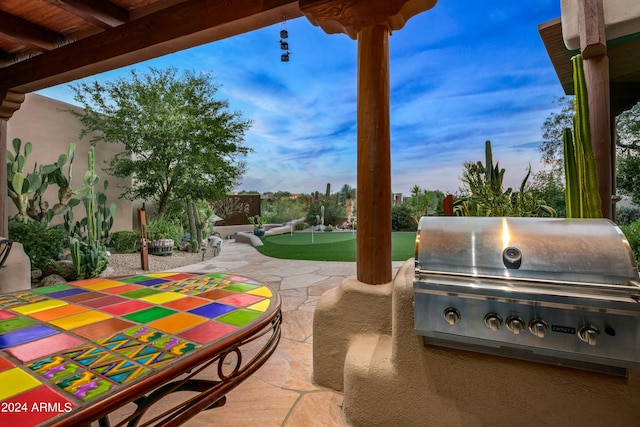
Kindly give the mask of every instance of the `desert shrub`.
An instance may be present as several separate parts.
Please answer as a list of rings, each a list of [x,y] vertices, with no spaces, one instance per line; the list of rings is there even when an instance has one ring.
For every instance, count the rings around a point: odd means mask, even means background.
[[[619,225],[627,225],[631,224],[639,219],[640,219],[640,208],[635,207],[631,206],[622,206],[616,208],[616,223]]]
[[[346,212],[345,207],[339,205],[333,196],[332,198],[314,199],[309,200],[307,210],[306,221],[313,225],[318,225],[318,219],[321,215],[322,210],[322,206],[324,206],[324,225],[336,224],[339,218],[345,217]]]
[[[174,219],[168,219],[164,217],[159,217],[149,221],[147,225],[147,238],[152,241],[164,239],[172,239],[176,243],[180,242],[184,234],[184,229],[180,222]]]
[[[412,212],[410,208],[406,205],[393,205],[391,213],[392,227],[392,231],[416,231],[417,227],[415,222],[412,216]]]
[[[636,260],[640,260],[640,219],[628,225],[624,225],[620,226],[620,227],[628,241],[636,259]]]
[[[554,209],[547,205],[545,201],[539,198],[541,193],[533,189],[528,183],[531,172],[530,166],[517,191],[509,187],[505,190],[503,181],[505,172],[505,168],[500,168],[498,162],[494,165],[490,140],[485,142],[486,165],[480,161],[476,162],[468,161],[464,163],[464,171],[460,178],[463,183],[461,190],[463,196],[454,202],[454,213],[458,216],[502,216],[525,217],[556,217],[557,213]]]
[[[304,218],[306,214],[306,209],[303,200],[278,199],[265,203],[262,208],[262,215],[268,224],[278,224],[287,222],[295,219]]]
[[[111,234],[111,246],[115,253],[129,253],[136,252],[139,246],[140,235],[136,232],[130,231],[119,231]]]
[[[34,268],[42,269],[52,260],[57,260],[62,251],[64,244],[67,239],[66,233],[57,227],[49,227],[44,223],[33,221],[23,222],[14,220],[10,220],[8,225],[9,227],[9,238],[22,244],[26,253],[29,257]]]

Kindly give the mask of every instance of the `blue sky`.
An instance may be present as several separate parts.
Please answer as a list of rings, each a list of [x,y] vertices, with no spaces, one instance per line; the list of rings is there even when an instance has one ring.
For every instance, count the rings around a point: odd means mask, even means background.
[[[453,193],[459,190],[464,161],[484,160],[484,141],[492,140],[494,158],[506,169],[505,182],[512,187],[520,184],[530,163],[534,171],[541,170],[539,150],[544,119],[558,109],[553,100],[564,95],[536,28],[539,24],[560,16],[560,0],[471,2],[467,0],[441,0],[434,8],[411,19],[404,28],[390,36],[391,129],[392,191],[408,193],[413,186]],[[220,87],[218,95],[229,100],[231,109],[241,111],[244,117],[254,122],[244,141],[255,151],[247,156],[247,172],[237,190],[309,192],[324,190],[328,182],[336,192],[344,183],[356,188],[356,126],[357,42],[342,34],[326,34],[303,17],[286,22],[292,59],[287,63],[280,62],[279,32],[281,24],[134,65],[138,69],[169,66],[210,73]],[[37,92],[73,104],[72,93],[66,84]],[[108,80],[129,74],[129,67],[94,76],[85,80]]]

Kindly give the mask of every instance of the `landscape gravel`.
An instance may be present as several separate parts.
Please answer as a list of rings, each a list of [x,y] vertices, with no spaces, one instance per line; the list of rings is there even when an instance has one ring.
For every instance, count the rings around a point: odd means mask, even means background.
[[[173,251],[173,254],[168,256],[160,256],[148,255],[149,265],[149,271],[153,272],[157,272],[169,270],[202,262],[203,257],[201,253],[193,253],[181,251]],[[109,267],[105,273],[109,276],[118,276],[140,274],[146,273],[141,267],[141,258],[139,253],[125,254],[112,254],[109,257]],[[212,254],[205,253],[205,260],[212,258]]]

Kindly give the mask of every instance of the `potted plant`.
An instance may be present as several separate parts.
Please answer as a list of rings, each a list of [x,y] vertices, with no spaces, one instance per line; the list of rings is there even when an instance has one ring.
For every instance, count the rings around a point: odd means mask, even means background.
[[[255,215],[248,218],[251,224],[253,225],[254,229],[253,234],[259,237],[263,237],[265,233],[265,229],[263,227],[265,223],[266,222],[264,218],[260,217],[259,215]]]
[[[163,256],[167,256],[172,255],[175,241],[179,241],[183,233],[182,227],[179,223],[160,217],[148,222],[146,231],[147,231],[148,248],[149,254]]]

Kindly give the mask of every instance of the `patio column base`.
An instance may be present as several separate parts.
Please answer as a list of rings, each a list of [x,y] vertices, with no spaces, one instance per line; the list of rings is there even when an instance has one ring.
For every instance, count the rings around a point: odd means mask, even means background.
[[[29,258],[24,251],[23,245],[18,242],[13,242],[10,252],[3,267],[0,270],[0,293],[7,293],[22,290],[26,290],[31,288],[31,263]]]
[[[338,287],[323,294],[316,307],[313,320],[313,380],[320,385],[337,390],[343,390],[343,375],[345,358],[353,339],[362,334],[391,334],[391,305],[392,283],[375,286],[358,281],[355,276],[346,278]]]

